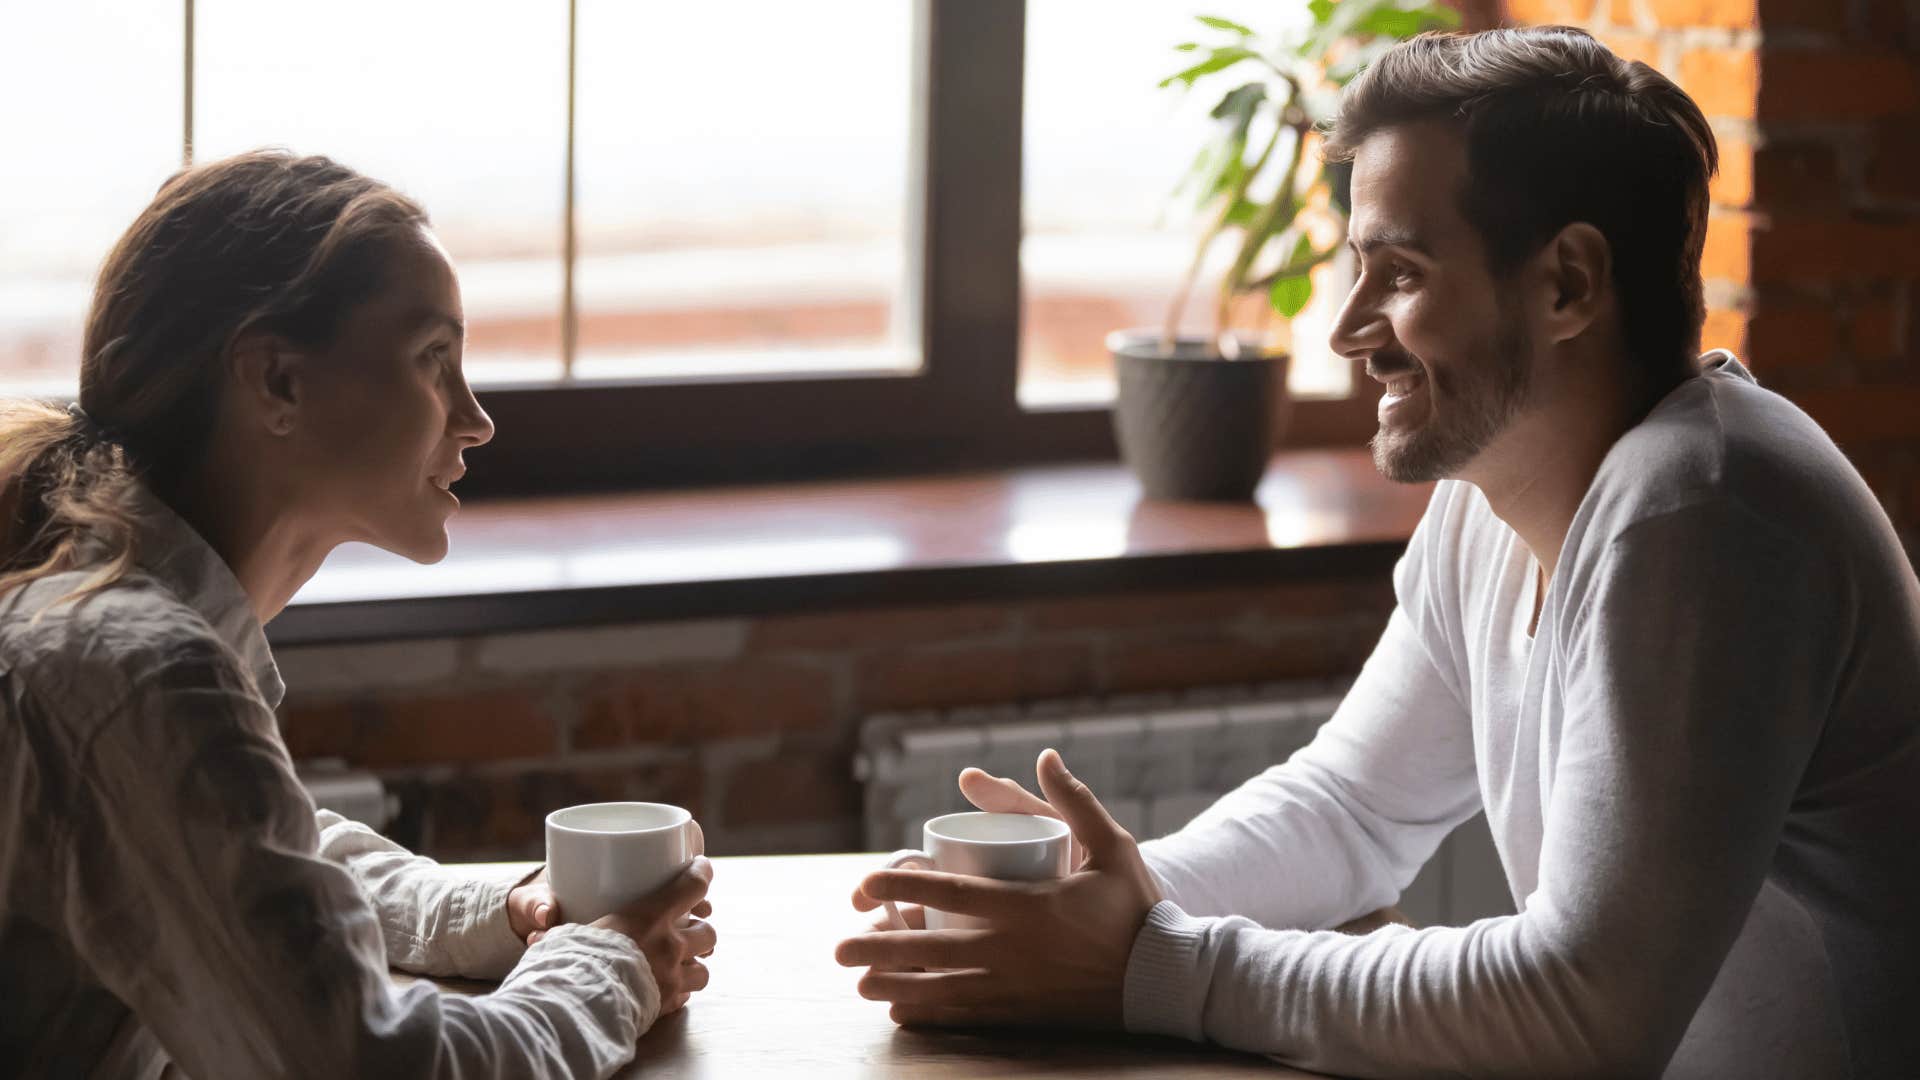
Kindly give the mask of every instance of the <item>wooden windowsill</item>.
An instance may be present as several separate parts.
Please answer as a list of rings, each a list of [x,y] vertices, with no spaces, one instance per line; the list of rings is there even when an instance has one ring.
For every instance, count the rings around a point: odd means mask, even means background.
[[[1363,450],[1311,450],[1278,453],[1253,504],[1161,503],[1143,500],[1132,476],[1118,463],[1043,466],[931,477],[492,501],[469,507],[452,521],[450,555],[435,566],[420,566],[361,545],[342,547],[268,630],[276,645],[467,635],[600,623],[769,614],[802,610],[994,600],[1388,572],[1423,511],[1431,487],[1395,485],[1380,478]]]

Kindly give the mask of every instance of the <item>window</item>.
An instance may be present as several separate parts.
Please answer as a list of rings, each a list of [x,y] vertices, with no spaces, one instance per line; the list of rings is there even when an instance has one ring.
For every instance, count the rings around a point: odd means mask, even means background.
[[[200,160],[265,144],[326,153],[420,197],[461,270],[470,326],[469,368],[500,435],[476,456],[467,487],[480,492],[767,479],[853,470],[910,470],[1113,453],[1099,355],[1106,330],[1158,318],[1186,222],[1152,219],[1188,144],[1193,116],[1157,104],[1165,125],[1130,137],[1128,105],[1084,100],[1087,92],[1149,96],[1192,4],[1066,0],[729,0],[689,3],[344,0],[324,7],[239,0],[181,0],[180,6],[92,0],[9,15],[28,29],[0,45],[10,99],[50,102],[0,120],[32,171],[0,180],[0,385],[69,393],[92,269],[188,144]],[[1362,439],[1354,403],[1336,400],[1296,406],[1290,441]],[[1089,22],[1103,35],[1095,56],[1071,55]],[[1022,148],[1031,206],[1022,243]]]

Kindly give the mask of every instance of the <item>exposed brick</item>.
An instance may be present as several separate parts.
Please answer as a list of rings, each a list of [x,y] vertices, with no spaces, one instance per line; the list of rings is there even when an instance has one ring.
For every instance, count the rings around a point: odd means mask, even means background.
[[[759,651],[790,650],[835,650],[972,639],[1003,633],[1011,628],[1010,610],[1001,605],[971,604],[940,607],[924,607],[784,616],[761,619],[752,626],[748,648]]]
[[[1785,366],[1825,365],[1833,360],[1837,341],[1837,334],[1833,316],[1829,307],[1807,303],[1771,303],[1762,305],[1755,313],[1749,325],[1748,335],[1750,362],[1763,376],[1771,370]]]
[[[776,759],[743,763],[735,767],[725,780],[726,798],[715,826],[731,830],[745,826],[854,819],[861,814],[861,788],[852,775],[851,759],[845,751],[780,756]]]
[[[1772,210],[1777,210],[1816,205],[1831,206],[1837,197],[1839,182],[1838,158],[1834,146],[1824,142],[1771,142],[1755,149],[1753,163],[1754,196],[1757,202]]]
[[[474,666],[492,674],[537,675],[553,672],[633,667],[657,663],[728,659],[739,654],[746,636],[745,620],[704,620],[619,626],[565,629],[491,636],[481,641],[474,655]]]
[[[1744,360],[1748,358],[1748,316],[1743,312],[1732,309],[1715,307],[1707,310],[1702,332],[1702,350],[1724,348],[1733,351]]]
[[[1765,74],[1759,85],[1758,116],[1764,121],[1817,121],[1826,123],[1900,115],[1920,107],[1920,76],[1911,60],[1897,53],[1856,49],[1767,49],[1763,59]]]
[[[1920,387],[1858,385],[1841,388],[1806,390],[1789,396],[1823,427],[1836,442],[1846,445],[1884,441],[1911,441],[1915,438],[1916,417],[1920,417]]]
[[[1323,677],[1356,671],[1366,652],[1356,636],[1323,634],[1290,635],[1280,640],[1250,641],[1221,636],[1197,636],[1183,640],[1119,643],[1109,651],[1108,678],[1114,692],[1132,692],[1181,689],[1223,684],[1247,684],[1289,679]]]
[[[1580,25],[1588,21],[1593,13],[1595,0],[1506,0],[1506,10],[1509,21],[1531,25],[1565,24],[1570,25]]]
[[[425,800],[426,836],[433,856],[544,858],[544,817],[553,810],[582,803],[609,801],[647,801],[668,803],[688,808],[698,820],[705,818],[703,771],[690,754],[679,761],[608,768],[544,768],[511,775],[458,776],[442,781],[402,786],[403,799],[415,797]]]
[[[1745,215],[1731,213],[1716,213],[1711,217],[1703,251],[1701,268],[1703,277],[1739,283],[1749,280],[1751,255],[1750,240],[1750,221]]]
[[[1900,313],[1895,303],[1885,299],[1869,299],[1855,303],[1848,320],[1846,340],[1848,352],[1856,357],[1879,358],[1898,352],[1903,348],[1900,339]],[[1915,434],[1920,437],[1920,419],[1916,419]]]
[[[1606,31],[1595,34],[1611,51],[1624,60],[1641,62],[1656,68],[1661,66],[1660,41],[1654,36],[1623,31]]]
[[[559,744],[557,719],[527,691],[506,690],[482,694],[428,696],[387,703],[361,702],[311,708],[289,707],[284,725],[289,748],[295,757],[342,756],[352,764],[375,769],[443,763],[462,763],[540,756],[553,753]]]
[[[632,744],[703,741],[782,732],[814,732],[828,730],[834,721],[832,672],[822,667],[770,660],[750,660],[727,664],[669,665],[607,677],[589,689],[572,741],[574,749],[593,749]]]
[[[1719,170],[1710,185],[1710,199],[1715,204],[1726,208],[1745,209],[1753,202],[1753,146],[1741,140],[1724,139],[1719,141]]]
[[[300,647],[276,651],[275,657],[290,698],[310,700],[333,695],[358,696],[381,690],[414,688],[449,681],[457,670],[457,642],[447,639],[429,641]]]
[[[1752,49],[1722,48],[1701,48],[1687,51],[1680,58],[1677,80],[1707,116],[1747,118],[1755,115],[1757,90],[1759,85],[1759,59]]]
[[[1761,25],[1768,32],[1794,31],[1842,35],[1846,29],[1848,3],[1843,0],[1760,0],[1759,6]]]
[[[1875,127],[1872,147],[1868,154],[1864,178],[1865,192],[1872,197],[1891,200],[1920,201],[1920,114],[1909,114],[1879,122]]]
[[[949,706],[986,703],[1011,703],[1095,693],[1091,648],[1080,642],[1007,646],[978,646],[957,648],[893,651],[862,656],[857,669],[857,694],[861,711]]]
[[[1393,603],[1390,580],[1372,582],[1316,581],[1289,582],[1254,588],[1221,589],[1187,592],[1159,591],[1066,599],[1036,603],[1025,609],[1026,627],[1036,631],[1118,629],[1146,626],[1217,625],[1248,617],[1281,618],[1313,618],[1389,609]]]
[[[1759,25],[1758,0],[1647,0],[1648,7],[1657,23],[1665,28],[1696,27],[1727,29],[1748,29]]]
[[[1915,11],[1908,0],[1866,0],[1859,13],[1861,17],[1857,30],[1864,40],[1880,46],[1911,49],[1915,43],[1916,20],[1920,20],[1920,12]]]
[[[1752,238],[1752,279],[1756,284],[1818,280],[1866,280],[1909,275],[1920,271],[1920,223],[1774,213],[1766,230],[1756,230]]]

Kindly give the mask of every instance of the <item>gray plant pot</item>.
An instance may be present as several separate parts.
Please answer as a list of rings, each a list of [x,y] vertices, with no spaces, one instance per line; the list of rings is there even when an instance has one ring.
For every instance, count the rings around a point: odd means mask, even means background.
[[[1118,394],[1113,416],[1121,454],[1151,499],[1242,501],[1250,499],[1265,471],[1278,436],[1284,401],[1287,355],[1260,355],[1260,339],[1241,336],[1241,358],[1226,360],[1213,340],[1195,336],[1176,339],[1172,353],[1164,352],[1158,331],[1128,330],[1111,333],[1106,343],[1116,362]]]

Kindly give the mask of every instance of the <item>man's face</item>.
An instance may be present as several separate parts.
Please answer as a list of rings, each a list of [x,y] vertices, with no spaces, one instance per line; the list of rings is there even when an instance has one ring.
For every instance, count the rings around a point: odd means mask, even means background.
[[[1349,241],[1358,258],[1359,276],[1333,329],[1330,345],[1341,355],[1365,361],[1367,374],[1387,387],[1379,405],[1379,429],[1371,443],[1376,465],[1387,478],[1401,482],[1420,482],[1458,475],[1470,467],[1510,424],[1526,399],[1531,363],[1529,336],[1489,268],[1484,243],[1460,210],[1459,197],[1467,177],[1465,146],[1460,134],[1436,123],[1385,127],[1362,141],[1354,160]]]

